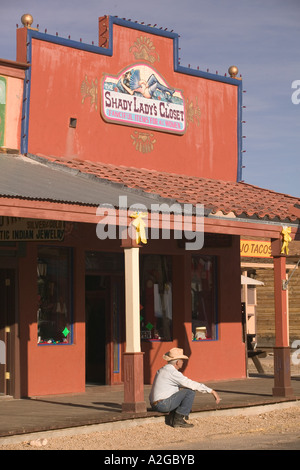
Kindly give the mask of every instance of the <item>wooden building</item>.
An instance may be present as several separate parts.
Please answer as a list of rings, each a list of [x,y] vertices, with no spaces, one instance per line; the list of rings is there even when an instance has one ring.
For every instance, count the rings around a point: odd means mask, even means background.
[[[268,240],[251,240],[241,239],[241,272],[254,282],[249,289],[249,297],[251,297],[249,304],[246,308],[247,314],[250,318],[251,326],[251,330],[247,332],[254,335],[258,346],[264,348],[273,348],[275,344],[275,319],[274,290],[274,265],[271,250],[271,242]],[[286,281],[288,281],[287,298],[287,310],[289,322],[289,343],[291,347],[300,337],[300,273],[299,268],[300,250],[299,241],[292,241],[289,245],[289,253],[286,264]]]

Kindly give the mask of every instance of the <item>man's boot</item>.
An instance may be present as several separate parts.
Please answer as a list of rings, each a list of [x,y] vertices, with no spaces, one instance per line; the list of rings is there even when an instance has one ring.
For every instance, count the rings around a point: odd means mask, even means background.
[[[173,423],[173,427],[175,428],[178,427],[182,427],[189,428],[194,426],[193,424],[189,423],[188,423],[184,420],[184,416],[176,412],[174,415]]]
[[[173,426],[175,411],[176,410],[173,410],[169,413],[168,418],[168,424],[171,426]]]

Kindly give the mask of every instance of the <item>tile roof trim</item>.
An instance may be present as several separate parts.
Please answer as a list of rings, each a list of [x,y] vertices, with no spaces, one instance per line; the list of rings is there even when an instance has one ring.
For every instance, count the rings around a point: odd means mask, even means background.
[[[199,197],[199,190],[183,190],[180,186],[175,196],[162,189],[158,190],[153,183],[146,187],[130,183],[134,176],[140,176],[139,181],[147,179],[151,184],[151,175],[153,180],[161,178],[160,184],[171,179],[180,184],[202,184],[200,188],[206,196],[210,198],[209,189],[212,187],[216,188],[220,187],[225,195],[228,188],[232,191],[234,203],[240,198],[240,192],[249,190],[255,193],[256,199],[267,200],[270,196],[279,199],[278,206],[273,211],[270,207],[267,212],[263,205],[261,210],[252,201],[247,212],[244,207],[235,207],[228,194],[226,204],[216,204],[212,198],[204,203],[207,210],[205,215],[217,218],[216,213],[222,213],[221,218],[229,220],[228,213],[234,213],[232,220],[240,220],[252,222],[256,220],[261,223],[288,224],[299,225],[299,219],[296,210],[293,214],[293,207],[300,203],[300,199],[286,194],[263,188],[243,182],[231,182],[163,172],[141,168],[127,167],[122,165],[118,166],[107,163],[65,159],[40,155],[27,154],[23,157],[50,167],[75,174],[79,174],[83,177],[106,184],[117,189],[122,188],[130,191],[134,194],[146,195],[154,200],[158,198],[163,199],[169,203],[190,204],[195,207],[197,203],[193,197]],[[279,215],[287,213],[286,217]],[[111,173],[115,176],[110,177]]]

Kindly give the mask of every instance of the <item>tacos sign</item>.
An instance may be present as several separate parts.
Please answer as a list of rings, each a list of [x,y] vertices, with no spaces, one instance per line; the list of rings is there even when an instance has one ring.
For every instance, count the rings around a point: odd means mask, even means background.
[[[117,76],[105,76],[102,83],[102,101],[101,112],[103,117],[106,121],[138,127],[149,128],[161,131],[183,134],[186,128],[186,122],[184,100],[181,91],[170,87],[167,84],[152,68],[145,65],[136,65],[127,69]]]

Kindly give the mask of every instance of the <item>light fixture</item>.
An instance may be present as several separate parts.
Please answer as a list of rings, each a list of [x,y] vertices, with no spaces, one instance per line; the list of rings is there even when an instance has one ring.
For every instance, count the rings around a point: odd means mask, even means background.
[[[40,259],[38,259],[37,266],[37,271],[38,277],[45,277],[47,273],[47,263],[44,261]]]

